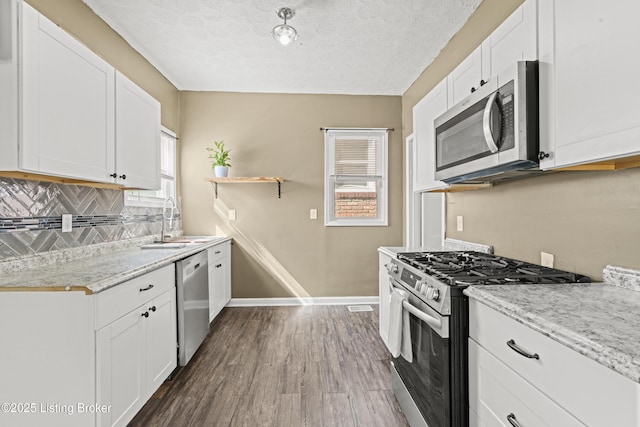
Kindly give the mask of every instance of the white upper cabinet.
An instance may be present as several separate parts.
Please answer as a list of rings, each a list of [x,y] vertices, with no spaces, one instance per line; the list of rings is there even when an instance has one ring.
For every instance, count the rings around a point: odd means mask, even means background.
[[[9,42],[13,55],[6,57],[3,65],[4,71],[1,75],[3,88],[9,84],[15,97],[10,101],[15,112],[11,118],[3,117],[3,124],[12,130],[12,136],[2,141],[2,145],[8,155],[2,163],[2,169],[12,169],[57,176],[77,177],[82,179],[106,182],[114,164],[114,68],[39,13],[28,4],[3,1],[4,7],[11,10],[11,19],[7,28],[16,27]]]
[[[640,27],[637,22],[637,17],[640,13],[640,4],[637,0],[593,1],[566,0],[560,1],[540,0],[540,48],[541,150],[550,155],[541,161],[541,168],[549,169],[640,154],[640,80],[637,73],[640,68]]]
[[[478,88],[485,77],[482,74],[483,70],[482,63],[482,46],[479,46],[452,71],[447,77],[447,90],[448,94],[447,101],[448,106],[450,107],[460,102],[472,93],[472,91]]]
[[[77,40],[26,3],[18,0],[1,0],[0,5],[0,125],[4,132],[0,140],[0,170],[16,171],[105,183],[115,183],[132,188],[159,189],[160,103],[121,75],[117,76],[113,67]]]
[[[116,122],[116,166],[117,182],[127,187],[133,188],[160,189],[160,103],[146,92],[119,72],[116,72],[115,88]]]
[[[413,107],[414,141],[415,152],[414,159],[414,180],[413,187],[415,192],[419,192],[437,189],[446,188],[448,184],[435,180],[435,137],[434,120],[447,111],[447,80],[445,79],[435,87],[420,101]]]
[[[506,19],[490,36],[451,72],[447,78],[448,84],[448,106],[451,107],[461,101],[486,82],[495,78],[503,71],[509,68],[518,61],[538,59],[537,34],[537,0],[527,0]]]

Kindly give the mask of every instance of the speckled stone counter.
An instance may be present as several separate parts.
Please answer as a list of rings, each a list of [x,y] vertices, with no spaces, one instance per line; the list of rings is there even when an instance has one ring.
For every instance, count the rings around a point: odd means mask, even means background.
[[[616,371],[635,382],[640,383],[640,291],[640,272],[608,265],[603,275],[607,283],[555,285],[499,286],[501,285],[468,287],[465,294],[589,358]]]
[[[73,260],[66,260],[61,262],[49,263],[43,259],[41,265],[34,266],[24,269],[12,267],[5,270],[0,277],[0,291],[84,291],[88,294],[100,292],[136,277],[167,265],[230,239],[226,237],[218,237],[210,242],[198,244],[190,244],[181,248],[161,249],[141,249],[136,245],[123,244],[122,249]]]

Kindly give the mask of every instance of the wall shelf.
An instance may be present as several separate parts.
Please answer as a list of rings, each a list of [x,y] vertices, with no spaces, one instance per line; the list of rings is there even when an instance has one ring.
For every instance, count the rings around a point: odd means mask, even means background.
[[[225,184],[256,183],[277,183],[278,198],[281,198],[281,184],[286,180],[282,177],[215,177],[209,177],[204,179],[207,181],[212,182],[214,186],[215,198],[218,198],[218,184],[222,183]]]

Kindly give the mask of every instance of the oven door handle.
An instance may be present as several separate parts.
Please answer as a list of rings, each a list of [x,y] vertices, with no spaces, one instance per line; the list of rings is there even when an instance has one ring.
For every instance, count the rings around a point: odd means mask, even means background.
[[[496,91],[489,97],[484,109],[483,116],[483,132],[486,143],[491,153],[495,153],[499,151],[497,143],[500,137],[501,118],[499,109],[496,102],[498,92]],[[497,140],[494,136],[494,127],[492,126],[494,118],[494,115],[497,115],[498,124],[497,128]]]
[[[403,301],[403,308],[415,315],[415,316],[429,325],[433,328],[439,330],[442,328],[442,321],[422,311],[416,307],[412,305],[409,301]]]

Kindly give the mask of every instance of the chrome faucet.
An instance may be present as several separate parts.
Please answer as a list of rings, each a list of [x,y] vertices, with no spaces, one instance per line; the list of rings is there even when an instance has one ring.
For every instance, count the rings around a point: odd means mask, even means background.
[[[167,220],[166,214],[167,208],[167,203],[170,202],[171,204],[171,208],[170,217],[168,218],[169,222],[169,231],[173,231],[174,227],[174,216],[175,202],[172,197],[168,197],[163,201],[162,214],[162,218],[160,243],[164,243],[166,238],[165,231],[165,224]]]

